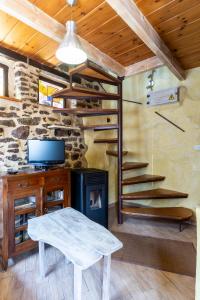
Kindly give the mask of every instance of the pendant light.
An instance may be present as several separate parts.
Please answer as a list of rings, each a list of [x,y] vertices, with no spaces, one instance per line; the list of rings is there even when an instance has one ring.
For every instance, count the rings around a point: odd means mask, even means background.
[[[61,61],[67,64],[74,65],[80,64],[86,61],[87,60],[87,56],[83,49],[82,50],[81,44],[76,33],[76,22],[71,20],[66,23],[66,29],[67,31],[65,35],[63,40],[59,46],[56,52],[56,57]],[[72,5],[70,6],[72,7],[75,3],[77,1],[72,0],[68,0],[68,4]]]

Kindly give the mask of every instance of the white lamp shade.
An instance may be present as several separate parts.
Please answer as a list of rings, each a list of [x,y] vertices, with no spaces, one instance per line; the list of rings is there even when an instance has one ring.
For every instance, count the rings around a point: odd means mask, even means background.
[[[67,64],[76,65],[76,64],[80,64],[86,61],[87,60],[87,56],[86,54],[81,47],[80,41],[79,40],[75,33],[76,25],[74,21],[68,21],[66,25],[67,29],[67,32],[62,43],[61,43],[56,52],[56,57],[61,61]]]

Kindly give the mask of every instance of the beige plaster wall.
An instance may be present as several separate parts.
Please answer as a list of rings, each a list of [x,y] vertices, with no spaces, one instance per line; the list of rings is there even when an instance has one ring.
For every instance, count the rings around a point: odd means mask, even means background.
[[[200,207],[198,207],[196,211],[197,221],[197,257],[196,274],[196,287],[195,300],[200,300]]]
[[[200,68],[189,70],[185,81],[180,82],[170,73],[165,66],[156,70],[154,91],[172,87],[181,86],[181,98],[179,103],[160,106],[150,108],[146,106],[146,96],[147,92],[146,88],[148,81],[147,77],[149,72],[141,74],[125,79],[123,85],[123,90],[124,98],[135,101],[141,101],[144,105],[138,105],[130,103],[124,102],[124,149],[129,151],[129,155],[123,160],[132,161],[145,161],[149,162],[149,166],[146,170],[132,171],[126,173],[126,176],[132,176],[144,173],[165,175],[166,179],[164,182],[152,184],[143,184],[133,187],[128,187],[124,190],[128,192],[147,189],[154,187],[163,187],[183,192],[189,193],[188,199],[152,201],[140,201],[141,204],[163,206],[184,206],[189,207],[195,210],[196,206],[200,203],[200,152],[193,149],[194,145],[200,144]],[[115,134],[107,132],[96,133],[90,132],[85,133],[86,143],[89,147],[86,156],[89,166],[108,169],[110,173],[110,181],[109,196],[110,202],[116,201],[116,158],[108,157],[105,154],[105,150],[111,146],[103,145],[93,145],[93,137],[107,137]],[[185,130],[185,133],[179,130],[155,114],[156,110],[174,122]],[[105,122],[107,117],[102,117]],[[97,117],[94,122],[97,122]]]

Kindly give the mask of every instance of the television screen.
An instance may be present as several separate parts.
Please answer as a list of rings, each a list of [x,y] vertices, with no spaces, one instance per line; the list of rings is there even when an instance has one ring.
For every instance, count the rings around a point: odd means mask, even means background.
[[[42,166],[46,166],[51,165],[60,164],[64,163],[65,159],[65,142],[62,140],[41,140],[31,139],[33,140],[28,140],[28,161],[30,164]]]

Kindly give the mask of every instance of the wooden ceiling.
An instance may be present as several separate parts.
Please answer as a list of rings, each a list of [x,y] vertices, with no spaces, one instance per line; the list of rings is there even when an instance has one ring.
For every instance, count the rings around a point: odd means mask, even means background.
[[[66,5],[66,0],[53,0],[49,1],[39,0],[28,0],[32,3],[59,22],[65,24],[72,14],[72,18],[77,20],[78,34],[103,52],[107,54],[124,66],[130,65],[151,57],[155,55],[151,51],[105,1],[99,0],[79,0],[77,5],[72,9]],[[200,0],[136,0],[135,2],[141,11],[147,18],[173,53],[184,69],[200,66]],[[1,29],[0,32],[0,45],[16,51],[23,54],[40,61],[44,61],[51,65],[55,65],[59,63],[55,57],[55,52],[58,46],[58,43],[0,10]]]

